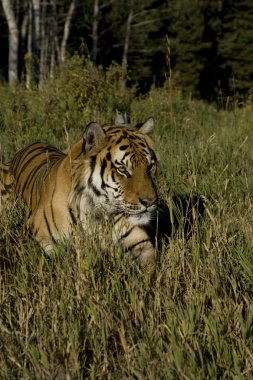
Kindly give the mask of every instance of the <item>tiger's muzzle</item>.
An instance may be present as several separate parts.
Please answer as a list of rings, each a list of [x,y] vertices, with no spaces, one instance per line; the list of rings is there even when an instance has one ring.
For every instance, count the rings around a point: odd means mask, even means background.
[[[156,195],[152,197],[140,198],[139,201],[142,205],[146,207],[146,211],[149,207],[156,205],[157,201],[158,200]]]

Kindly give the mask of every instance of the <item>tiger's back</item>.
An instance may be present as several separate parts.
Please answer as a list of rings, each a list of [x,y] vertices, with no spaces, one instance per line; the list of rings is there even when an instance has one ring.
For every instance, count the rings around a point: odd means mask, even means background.
[[[49,190],[45,188],[45,184],[49,175],[51,181],[53,181],[55,173],[60,162],[66,155],[55,147],[42,143],[34,143],[19,151],[14,157],[10,165],[10,170],[15,180],[14,186],[15,188],[15,194],[22,197],[25,202],[29,207],[31,211],[35,210],[38,205],[38,203],[43,194]]]

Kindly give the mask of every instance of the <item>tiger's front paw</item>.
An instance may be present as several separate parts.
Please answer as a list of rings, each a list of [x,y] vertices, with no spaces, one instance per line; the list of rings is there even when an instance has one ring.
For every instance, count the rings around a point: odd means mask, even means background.
[[[138,246],[138,248],[132,250],[131,252],[133,256],[134,259],[140,264],[141,268],[145,269],[145,271],[152,272],[155,268],[155,249],[151,242],[149,241]]]

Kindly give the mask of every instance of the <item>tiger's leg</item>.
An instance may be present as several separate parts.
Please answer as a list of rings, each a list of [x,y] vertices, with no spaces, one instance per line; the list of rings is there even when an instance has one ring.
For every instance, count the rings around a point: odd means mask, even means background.
[[[53,252],[53,243],[52,239],[48,233],[47,233],[45,228],[43,228],[43,221],[42,224],[39,220],[39,213],[36,218],[36,213],[31,215],[26,224],[28,230],[31,234],[31,235],[37,242],[43,250],[47,255],[51,255]]]
[[[28,228],[31,232],[36,241],[37,241],[47,255],[51,255],[53,253],[55,245],[61,241],[69,238],[71,231],[71,223],[68,210],[57,206],[57,201],[53,206],[51,203],[37,208],[35,212],[33,212],[29,219],[27,223]]]
[[[152,243],[146,231],[138,226],[131,225],[125,217],[121,215],[122,216],[115,217],[115,221],[113,233],[113,237],[116,242],[120,242],[124,248],[132,254],[133,258],[139,262],[142,267],[147,267],[152,268],[155,264],[155,248]]]

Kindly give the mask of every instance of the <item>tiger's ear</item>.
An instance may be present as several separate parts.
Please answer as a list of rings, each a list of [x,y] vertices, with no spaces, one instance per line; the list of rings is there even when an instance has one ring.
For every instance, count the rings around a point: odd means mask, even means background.
[[[83,134],[83,149],[86,153],[90,151],[94,148],[101,144],[105,137],[105,135],[100,125],[94,122],[90,122],[87,126]]]
[[[117,126],[128,125],[130,124],[130,120],[128,119],[130,119],[127,114],[126,111],[124,114],[117,110],[116,111],[116,115],[114,123]]]
[[[154,127],[154,120],[151,116],[150,118],[146,120],[143,124],[137,126],[139,130],[139,132],[143,133],[144,134],[148,134],[152,132]]]

